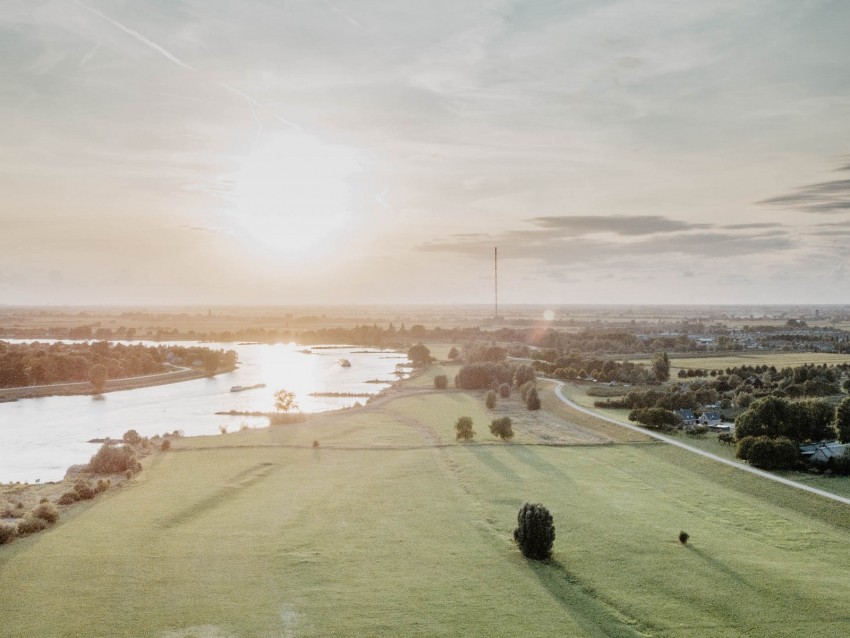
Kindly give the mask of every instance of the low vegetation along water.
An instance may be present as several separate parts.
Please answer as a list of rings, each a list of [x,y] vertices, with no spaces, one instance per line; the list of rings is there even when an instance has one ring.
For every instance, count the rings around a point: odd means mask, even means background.
[[[239,367],[236,371],[205,379],[104,394],[100,396],[55,396],[0,404],[0,482],[41,482],[61,479],[70,465],[86,462],[98,447],[89,440],[108,437],[119,438],[131,428],[146,436],[179,430],[186,435],[213,434],[224,428],[232,432],[244,426],[255,427],[268,425],[265,417],[214,414],[218,412],[274,412],[274,393],[283,388],[294,392],[302,412],[320,412],[348,407],[387,387],[387,383],[373,383],[377,380],[390,382],[395,378],[396,366],[407,358],[392,352],[365,351],[360,347],[318,347],[306,349],[293,345],[205,343],[206,347],[238,350]],[[258,384],[266,386],[240,392],[230,392],[233,386],[252,386]],[[340,359],[349,360],[350,367],[340,365]],[[310,396],[314,393],[334,394],[334,396]]]

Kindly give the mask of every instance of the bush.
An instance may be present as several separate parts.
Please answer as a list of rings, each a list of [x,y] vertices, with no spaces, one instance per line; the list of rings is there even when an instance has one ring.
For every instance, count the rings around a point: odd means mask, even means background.
[[[459,356],[459,352],[457,348],[453,346],[449,351],[448,354],[448,359],[451,360],[456,360]]]
[[[748,460],[751,447],[756,437],[750,436],[746,436],[737,441],[735,454],[737,458],[744,460]]]
[[[448,385],[447,375],[438,375],[434,377],[434,385],[435,389],[442,390],[447,389]]]
[[[91,486],[88,482],[84,481],[77,481],[74,487],[74,489],[78,496],[80,500],[89,500],[95,497],[95,493]]]
[[[170,450],[171,448],[171,443],[170,439],[166,439],[164,440],[163,440],[160,446],[160,450],[164,452]]]
[[[501,417],[492,421],[490,427],[490,431],[493,435],[502,439],[503,440],[508,440],[513,438],[512,422],[509,417]]]
[[[114,446],[109,443],[105,443],[91,459],[89,463],[88,470],[96,474],[114,474],[125,472],[133,467],[136,462],[135,457],[131,449],[126,446]]]
[[[651,407],[653,408],[638,408],[631,411],[628,416],[629,421],[635,421],[648,428],[657,429],[666,429],[678,425],[681,421],[678,416],[671,411],[663,408]]]
[[[8,543],[12,541],[16,537],[18,533],[18,529],[17,525],[4,522],[0,522],[0,545]]]
[[[456,433],[456,440],[469,441],[474,437],[473,422],[470,416],[462,416],[457,421],[455,425]]]
[[[514,540],[519,547],[525,557],[535,560],[545,560],[550,557],[555,535],[555,529],[552,516],[546,507],[540,504],[533,504],[525,503],[519,511],[517,518],[518,525],[513,534]]]
[[[58,500],[59,505],[68,505],[76,502],[80,500],[80,498],[76,491],[68,491],[63,493]]]
[[[124,442],[133,445],[138,445],[141,441],[141,437],[135,429],[131,429],[124,433],[122,438]]]
[[[529,410],[534,411],[541,409],[541,402],[536,388],[533,387],[528,391],[526,401],[526,405]]]
[[[793,468],[799,459],[799,445],[790,439],[783,437],[772,439],[765,437],[756,437],[750,447],[747,460],[751,464],[759,468],[767,470],[784,470]]]
[[[718,441],[723,444],[730,445],[734,444],[734,435],[729,432],[720,432],[718,435]]]
[[[318,448],[320,445],[319,441],[317,440],[313,440],[312,445],[313,448]]]
[[[692,427],[687,430],[687,434],[694,437],[701,438],[705,436],[709,430],[707,426],[699,424]]]
[[[47,528],[48,524],[44,519],[27,514],[27,515],[18,521],[17,526],[18,533],[22,535],[34,533],[41,531]]]
[[[520,395],[523,401],[527,401],[527,397],[530,390],[535,387],[535,383],[532,379],[532,381],[528,381],[519,386]]]
[[[511,388],[509,384],[504,383],[499,386],[499,395],[503,398],[510,398]]]
[[[49,502],[41,503],[33,510],[32,515],[45,521],[51,524],[56,522],[59,518],[59,512],[57,506]]]
[[[491,390],[487,394],[485,400],[485,404],[487,408],[491,410],[495,408],[497,401],[497,397],[495,392]]]
[[[101,493],[107,491],[111,486],[111,479],[99,479],[95,488],[95,493]]]
[[[688,533],[684,531],[680,531],[678,538],[679,542],[684,545],[686,545],[689,539],[689,535]]]

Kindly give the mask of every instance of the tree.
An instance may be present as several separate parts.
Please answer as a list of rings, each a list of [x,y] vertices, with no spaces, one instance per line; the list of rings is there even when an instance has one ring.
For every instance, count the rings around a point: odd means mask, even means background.
[[[485,400],[485,404],[487,408],[491,410],[496,407],[497,399],[496,393],[492,390],[487,393]]]
[[[457,421],[455,425],[456,433],[456,439],[460,441],[469,441],[474,437],[473,422],[470,416],[461,416]]]
[[[503,398],[509,398],[510,396],[511,389],[510,384],[504,383],[499,386],[499,395]]]
[[[103,364],[97,364],[92,366],[89,377],[94,393],[99,394],[104,390],[108,375],[108,368]]]
[[[657,381],[660,383],[669,380],[670,374],[670,364],[668,356],[666,352],[660,352],[662,353],[657,353],[653,356],[652,365],[653,372]]]
[[[210,350],[206,350],[202,355],[204,371],[207,377],[211,377],[215,375],[218,370],[221,363],[222,355],[222,351]]]
[[[453,361],[457,359],[458,358],[460,353],[459,352],[457,348],[453,346],[449,351],[448,354],[448,359]]]
[[[528,392],[526,398],[526,404],[528,409],[534,411],[541,409],[541,402],[536,388],[532,387]]]
[[[513,438],[512,422],[509,417],[501,417],[492,421],[490,427],[490,432],[495,436],[503,440],[509,440]]]
[[[415,367],[423,367],[428,365],[431,363],[432,359],[430,351],[427,347],[420,343],[418,343],[410,348],[408,351],[408,357]]]
[[[550,556],[555,537],[555,529],[552,516],[546,507],[540,504],[533,504],[525,503],[519,511],[517,518],[518,525],[513,534],[514,540],[519,547],[525,557],[535,560],[547,560]]]
[[[433,380],[435,389],[442,390],[447,389],[448,384],[447,375],[436,375]]]
[[[521,364],[516,369],[514,376],[514,386],[520,387],[529,382],[532,382],[536,380],[536,373],[532,366],[525,364]]]
[[[299,410],[299,406],[297,402],[295,393],[284,390],[286,389],[282,389],[275,394],[275,409],[285,414],[290,412]]]
[[[676,414],[669,410],[662,408],[652,407],[654,408],[638,408],[631,411],[628,416],[628,420],[637,422],[646,427],[656,429],[662,429],[675,426],[680,423],[680,419]]]
[[[850,397],[846,397],[839,405],[836,409],[835,414],[834,427],[837,438],[842,443],[850,442]]]

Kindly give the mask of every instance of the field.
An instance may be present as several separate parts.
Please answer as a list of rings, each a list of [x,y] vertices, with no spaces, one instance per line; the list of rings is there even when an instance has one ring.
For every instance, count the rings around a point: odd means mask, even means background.
[[[784,367],[794,367],[806,364],[826,364],[831,365],[850,362],[850,355],[830,353],[806,352],[774,353],[753,353],[743,352],[735,354],[728,354],[719,356],[687,357],[674,356],[670,358],[671,368],[671,377],[675,379],[679,370],[693,368],[724,370],[728,368],[742,366],[773,365],[780,369]]]
[[[156,454],[134,481],[70,512],[53,530],[0,547],[0,636],[154,636],[159,638],[270,636],[842,636],[850,618],[850,591],[846,590],[850,508],[764,481],[552,404],[552,394],[542,396],[549,413],[517,423],[517,442],[501,443],[486,431],[490,417],[478,395],[412,389],[360,408],[295,425],[179,441],[172,452]],[[557,533],[552,562],[525,561],[510,540],[517,511],[524,501],[545,503],[554,515]],[[477,442],[458,445],[451,424],[463,413],[474,417]],[[501,402],[498,411],[517,414],[517,403]],[[680,529],[692,534],[688,547],[676,541]]]

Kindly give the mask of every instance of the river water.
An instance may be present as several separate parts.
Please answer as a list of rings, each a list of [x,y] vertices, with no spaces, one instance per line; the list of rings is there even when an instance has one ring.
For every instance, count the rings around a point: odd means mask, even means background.
[[[309,348],[309,354],[294,344],[251,344],[175,342],[174,345],[200,345],[216,349],[232,349],[238,352],[239,367],[236,371],[209,378],[130,390],[105,393],[101,396],[53,396],[0,404],[0,482],[42,482],[60,480],[70,465],[87,462],[99,445],[87,442],[95,438],[119,438],[131,428],[146,436],[181,430],[186,436],[219,433],[222,425],[232,432],[243,426],[258,427],[267,425],[267,418],[214,414],[227,410],[274,412],[274,395],[280,388],[294,392],[302,412],[316,412],[339,409],[367,401],[366,397],[310,397],[313,392],[362,393],[375,394],[387,387],[387,383],[366,383],[376,379],[388,381],[395,379],[396,366],[407,358],[394,352],[379,352],[359,347]],[[265,382],[266,387],[240,392],[230,392],[232,385],[248,386]],[[340,359],[350,360],[351,367],[340,366]],[[148,345],[169,345],[136,341]]]

